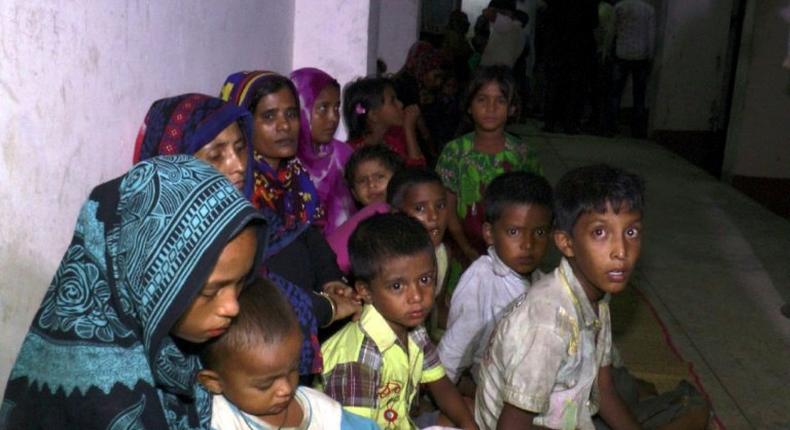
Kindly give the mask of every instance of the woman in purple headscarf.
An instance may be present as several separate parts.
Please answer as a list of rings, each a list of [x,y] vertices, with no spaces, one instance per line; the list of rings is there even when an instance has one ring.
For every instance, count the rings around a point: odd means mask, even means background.
[[[337,80],[321,70],[314,68],[303,68],[293,71],[290,76],[298,91],[301,104],[301,116],[297,156],[308,173],[317,190],[319,201],[319,209],[316,224],[321,227],[325,236],[331,234],[339,226],[345,222],[354,210],[354,202],[343,178],[344,167],[352,152],[352,148],[347,144],[334,138],[340,119],[340,86]]]

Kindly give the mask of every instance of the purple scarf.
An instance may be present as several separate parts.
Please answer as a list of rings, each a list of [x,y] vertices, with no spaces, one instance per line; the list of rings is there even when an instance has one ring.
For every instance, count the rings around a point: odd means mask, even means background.
[[[292,72],[290,77],[298,90],[301,104],[301,115],[298,152],[297,157],[309,174],[311,181],[315,184],[320,204],[319,210],[321,214],[318,224],[322,224],[322,229],[325,236],[330,234],[346,221],[353,212],[355,207],[353,199],[343,178],[343,172],[345,165],[353,151],[351,147],[344,142],[334,139],[317,147],[313,144],[310,120],[314,104],[321,91],[329,85],[340,86],[335,79],[326,73],[316,68],[303,68]]]

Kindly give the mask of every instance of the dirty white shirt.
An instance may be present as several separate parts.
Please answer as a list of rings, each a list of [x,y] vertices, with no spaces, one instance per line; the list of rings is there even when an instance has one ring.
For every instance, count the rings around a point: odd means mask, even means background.
[[[599,367],[611,365],[611,328],[607,295],[597,303],[598,315],[576,279],[568,262],[563,258],[557,269],[533,285],[528,294],[522,295],[507,309],[495,328],[479,369],[475,408],[475,419],[482,430],[496,428],[498,418],[505,403],[536,414],[533,424],[553,429],[571,429],[593,430],[592,416],[598,411],[598,397],[595,382]]]
[[[452,295],[447,326],[438,348],[440,359],[450,380],[456,382],[465,369],[472,367],[472,375],[475,376],[477,366],[483,355],[495,323],[501,316],[504,309],[514,300],[529,289],[530,285],[545,275],[537,269],[528,277],[523,277],[505,264],[497,255],[494,247],[489,247],[486,255],[479,257],[462,275]]]

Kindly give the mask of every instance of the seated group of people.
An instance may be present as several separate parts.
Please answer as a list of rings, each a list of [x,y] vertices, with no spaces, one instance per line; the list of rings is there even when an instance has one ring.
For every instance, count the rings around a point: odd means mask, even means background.
[[[446,143],[432,171],[404,126],[404,113],[390,80],[379,77],[358,78],[343,89],[343,114],[352,136],[348,144],[334,138],[340,119],[341,85],[332,77],[315,67],[296,70],[288,77],[263,71],[233,73],[221,88],[221,99],[193,93],[158,100],[150,108],[135,145],[134,166],[125,175],[97,186],[81,209],[71,242],[27,334],[10,377],[0,411],[0,428],[262,428],[411,428],[415,427],[592,429],[596,413],[612,428],[637,428],[641,423],[615,388],[608,297],[625,289],[640,253],[644,186],[639,176],[602,164],[567,171],[553,192],[531,148],[504,129],[514,110],[515,84],[508,68],[494,66],[478,69],[470,83],[464,107],[474,131]],[[545,274],[539,270],[551,240],[563,256],[558,268]]]

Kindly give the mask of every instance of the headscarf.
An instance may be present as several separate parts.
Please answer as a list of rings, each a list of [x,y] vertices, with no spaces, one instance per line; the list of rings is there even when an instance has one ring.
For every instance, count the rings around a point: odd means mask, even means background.
[[[423,80],[427,74],[433,70],[440,68],[445,60],[441,51],[433,47],[429,42],[421,41],[417,41],[412,46],[408,52],[405,64],[399,73],[407,73],[416,78],[421,87]]]
[[[318,337],[318,326],[312,304],[311,292],[289,281],[276,273],[268,272],[265,266],[265,259],[275,254],[292,242],[310,226],[316,215],[318,203],[318,195],[309,175],[297,157],[282,161],[277,169],[273,169],[254,149],[254,142],[252,142],[253,154],[251,161],[254,177],[254,189],[251,197],[253,205],[259,209],[270,222],[269,246],[264,257],[264,264],[262,271],[280,290],[289,300],[298,318],[304,337],[300,358],[299,375],[309,375],[321,372],[323,364]],[[221,91],[221,98],[243,107],[248,107],[255,96],[256,91],[270,78],[277,75],[270,71],[236,72],[228,77]]]
[[[251,116],[247,110],[218,98],[192,93],[157,100],[150,107],[137,137],[133,161],[135,163],[159,155],[188,154],[193,155],[214,139],[217,135],[234,122],[238,123],[248,148],[248,160],[252,159],[251,130]],[[243,194],[248,197],[252,194],[253,185],[252,167],[248,161]]]
[[[317,97],[327,86],[333,85],[340,89],[339,82],[326,73],[316,68],[302,68],[291,73],[291,79],[294,83],[299,94],[301,109],[300,113],[301,117],[298,149],[297,156],[309,174],[311,180],[316,187],[322,212],[323,224],[323,232],[326,237],[346,221],[354,209],[354,201],[343,178],[344,167],[353,151],[349,145],[334,138],[329,142],[316,147],[312,140],[311,123],[311,114]]]
[[[127,174],[96,187],[81,210],[71,242],[25,338],[8,383],[0,415],[0,428],[69,428],[92,429],[125,428],[208,428],[211,407],[209,394],[195,382],[199,364],[194,345],[172,336],[170,331],[199,294],[225,245],[247,225],[260,226],[260,215],[217,170],[191,156],[181,155],[154,158],[137,164]]]
[[[277,222],[272,227],[267,256],[275,254],[294,240],[313,222],[318,204],[317,192],[307,172],[297,157],[282,161],[276,169],[272,168],[254,148],[252,141],[253,155],[251,162],[254,178],[254,186],[251,198],[253,205]],[[247,108],[259,87],[267,80],[277,75],[270,71],[236,72],[227,78],[221,92],[222,99]]]

